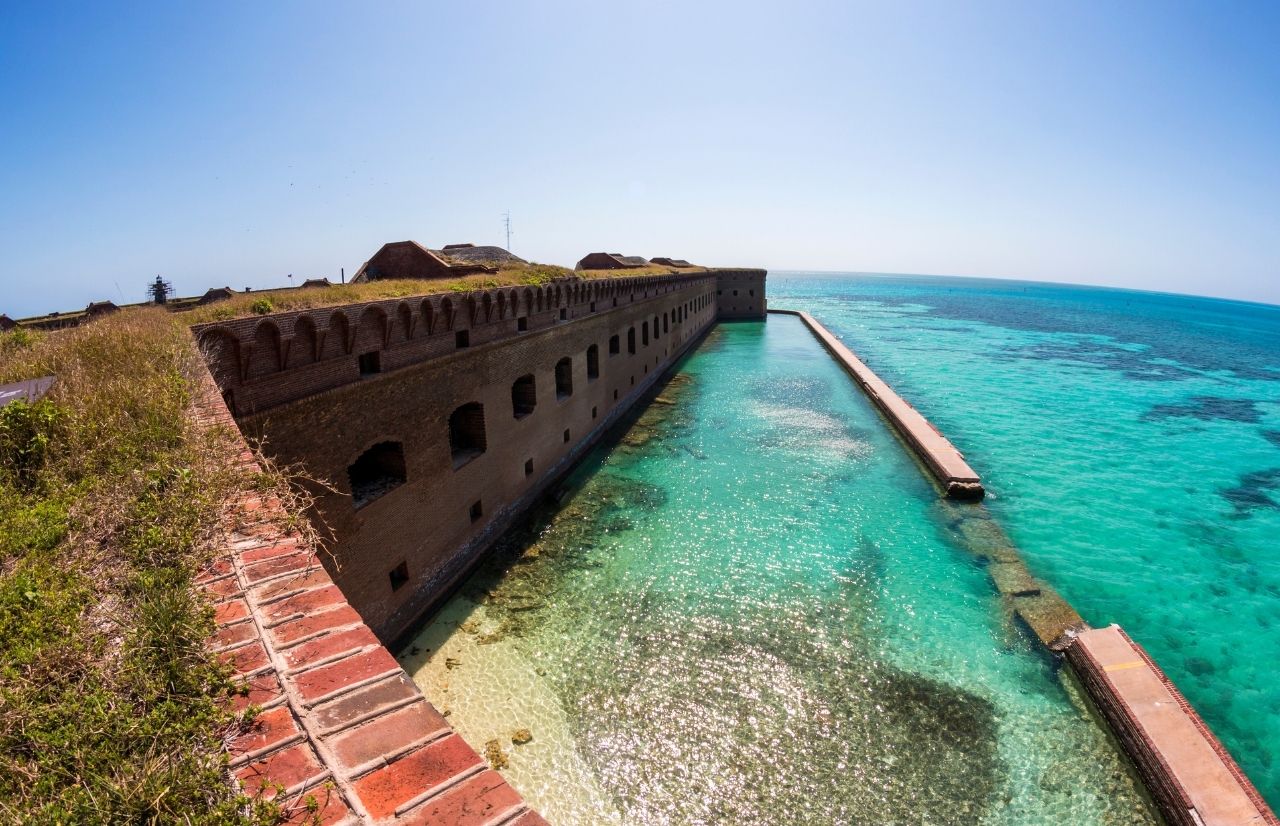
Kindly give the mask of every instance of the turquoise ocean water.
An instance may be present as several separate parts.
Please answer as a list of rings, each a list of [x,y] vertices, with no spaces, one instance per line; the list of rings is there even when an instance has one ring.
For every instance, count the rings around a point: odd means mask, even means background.
[[[1273,806],[1280,802],[1280,307],[1118,290],[968,279],[774,274],[769,283],[772,304],[806,309],[816,315],[960,446],[994,495],[987,502],[1036,572],[1054,584],[1091,623],[1118,622],[1149,650],[1215,730]]]
[[[554,823],[692,824],[697,823],[1148,823],[1149,814],[1125,765],[1053,662],[1011,624],[982,567],[949,526],[955,517],[855,387],[796,318],[774,316],[766,323],[725,323],[707,338],[624,437],[586,462],[560,507],[508,536],[497,553],[402,654],[402,663],[468,741],[506,764],[502,772]],[[1280,465],[1273,387],[1280,374],[1267,364],[1278,311],[1212,302],[1204,317],[1183,318],[1185,299],[1029,285],[772,274],[771,303],[813,311],[960,445],[994,492],[989,505],[1032,563],[1094,623],[1120,621],[1154,652],[1270,792],[1275,690],[1267,681],[1276,647],[1265,625],[1277,594],[1264,540],[1277,526],[1267,470]],[[518,729],[528,729],[532,742],[513,744]],[[1126,302],[1152,303],[1145,315]]]

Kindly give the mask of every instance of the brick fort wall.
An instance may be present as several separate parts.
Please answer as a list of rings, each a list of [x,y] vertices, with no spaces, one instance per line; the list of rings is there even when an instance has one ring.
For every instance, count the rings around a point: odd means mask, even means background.
[[[559,478],[721,316],[764,317],[764,271],[736,270],[685,275],[613,279],[532,289],[512,288],[462,296],[429,296],[206,325],[196,330],[224,398],[237,411],[240,428],[278,462],[303,466],[308,474],[331,483],[335,489],[318,491],[317,514],[335,534],[334,559],[325,563],[347,599],[380,638],[389,642],[405,632],[467,572],[483,551]],[[725,311],[725,288],[739,290],[742,302]],[[371,488],[361,468],[383,476]]]

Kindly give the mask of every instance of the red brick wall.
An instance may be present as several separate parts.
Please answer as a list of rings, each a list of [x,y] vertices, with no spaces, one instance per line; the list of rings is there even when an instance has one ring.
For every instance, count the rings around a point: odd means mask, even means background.
[[[338,491],[319,496],[318,513],[336,534],[333,580],[383,641],[397,637],[468,569],[481,552],[572,464],[717,317],[715,275],[614,279],[548,292],[541,307],[520,290],[501,317],[495,290],[488,293],[488,322],[482,295],[449,326],[438,316],[429,335],[425,313],[392,301],[257,319],[201,328],[202,339],[234,337],[238,361],[214,360],[214,372],[236,396],[236,406],[260,409],[240,419],[241,428],[281,462],[303,465],[311,475],[331,481]],[[387,441],[402,444],[407,482],[357,510],[350,495],[348,468],[371,446]],[[455,469],[448,438],[448,418],[460,405],[475,402],[484,405],[486,452]],[[527,373],[535,376],[537,406],[532,414],[517,420],[512,411],[512,383]],[[357,355],[381,341],[382,374],[359,378]],[[565,356],[572,360],[572,396],[558,400],[554,365]],[[299,343],[331,357],[292,369],[294,349]],[[598,348],[599,378],[588,380],[586,352],[592,344]],[[457,351],[454,336],[458,329],[469,329],[472,346]],[[393,590],[390,572],[404,563],[408,581]],[[306,325],[313,322],[330,332],[314,340]],[[636,328],[637,353],[628,353],[628,330]],[[609,339],[618,334],[621,353],[609,355]],[[282,330],[280,336],[261,333],[264,321]],[[345,331],[330,322],[338,312],[348,321]],[[440,314],[443,296],[432,296],[432,314]],[[528,317],[528,332],[516,331],[519,317]],[[650,339],[643,345],[642,324],[648,322]],[[472,506],[479,501],[481,516],[473,521]],[[330,347],[338,339],[351,346]]]
[[[1116,625],[1084,632],[1066,649],[1066,657],[1097,710],[1101,713],[1130,759],[1165,820],[1172,826],[1216,826],[1236,823],[1275,826],[1280,823],[1258,791],[1197,712],[1142,647]],[[1169,717],[1182,714],[1222,766],[1219,773],[1189,739],[1171,739],[1168,732],[1179,730],[1170,724]],[[1133,675],[1135,667],[1148,669],[1163,690],[1155,693],[1129,682],[1122,688],[1117,681]],[[1104,664],[1095,654],[1095,650],[1108,651],[1098,640],[1113,634],[1122,653],[1119,663]]]
[[[466,331],[471,346],[522,336],[521,323],[529,334],[591,315],[598,315],[700,282],[713,283],[713,275],[697,274],[557,282],[540,287],[514,287],[459,293],[447,293],[253,317],[198,325],[193,329],[219,386],[239,417],[359,380],[359,354],[379,349],[384,372],[454,353],[458,332]]]
[[[447,264],[414,241],[386,243],[362,268],[362,272],[371,279],[428,278],[455,278],[458,273],[451,271]]]
[[[716,270],[717,298],[720,319],[764,319],[767,311],[766,290],[766,271],[757,269],[743,269],[739,270]]]

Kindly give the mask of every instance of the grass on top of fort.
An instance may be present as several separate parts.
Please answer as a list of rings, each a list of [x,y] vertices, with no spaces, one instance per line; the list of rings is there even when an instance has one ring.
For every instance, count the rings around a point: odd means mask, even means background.
[[[223,301],[182,312],[181,317],[188,325],[260,315],[404,297],[489,289],[498,287],[547,284],[556,279],[593,279],[705,272],[704,268],[673,269],[661,266],[650,266],[636,269],[576,271],[554,265],[528,264],[501,268],[497,273],[483,273],[450,280],[396,279],[315,287],[257,291],[238,295]]]
[[[0,384],[51,374],[57,381],[46,397],[32,404],[17,401],[0,409],[0,820],[6,823],[274,823],[281,817],[276,806],[236,794],[228,779],[223,740],[245,724],[224,702],[237,688],[206,644],[213,627],[210,608],[192,587],[193,575],[215,550],[222,506],[239,490],[278,484],[277,477],[247,479],[234,468],[229,433],[198,427],[191,414],[195,378],[202,366],[181,318],[158,309],[130,309],[78,328],[42,335],[20,329],[0,336]]]

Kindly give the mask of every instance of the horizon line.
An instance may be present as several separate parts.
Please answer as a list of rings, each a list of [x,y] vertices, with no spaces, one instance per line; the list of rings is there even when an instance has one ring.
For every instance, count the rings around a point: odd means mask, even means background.
[[[1036,279],[1022,276],[977,275],[946,273],[891,272],[867,270],[823,270],[801,269],[776,269],[768,272],[820,275],[852,275],[897,278],[941,278],[980,281],[991,281],[1105,290],[1181,298],[1218,301],[1229,303],[1253,305],[1270,309],[1280,310],[1280,303],[1271,303],[1254,299],[1237,298],[1226,296],[1136,288],[1103,284],[1094,284],[1048,279]]]

